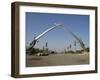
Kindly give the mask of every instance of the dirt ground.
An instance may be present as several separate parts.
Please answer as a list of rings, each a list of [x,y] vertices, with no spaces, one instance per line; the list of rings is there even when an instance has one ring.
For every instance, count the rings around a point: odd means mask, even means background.
[[[26,67],[35,67],[38,66],[36,67],[43,66],[50,66],[65,65],[78,65],[85,64],[89,64],[89,54],[87,53],[85,54],[51,54],[47,56],[41,56],[29,55],[31,56],[27,55],[26,58]]]

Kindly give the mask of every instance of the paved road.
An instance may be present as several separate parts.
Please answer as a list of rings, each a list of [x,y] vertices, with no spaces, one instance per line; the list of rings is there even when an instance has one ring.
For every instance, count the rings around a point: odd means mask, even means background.
[[[37,67],[42,66],[51,66],[64,65],[76,65],[85,64],[89,64],[89,54],[88,53],[86,54],[52,54],[48,56],[38,56],[30,55],[32,56],[27,55],[26,58],[26,66],[29,67],[34,67],[39,66]]]

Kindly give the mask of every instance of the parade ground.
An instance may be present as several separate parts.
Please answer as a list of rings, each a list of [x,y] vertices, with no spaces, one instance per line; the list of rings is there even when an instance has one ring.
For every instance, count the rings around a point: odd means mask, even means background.
[[[47,56],[43,56],[31,55],[27,55],[26,58],[26,67],[35,67],[38,66],[36,67],[47,66],[51,66],[66,65],[76,65],[89,64],[89,54],[87,53],[83,54],[51,54]]]

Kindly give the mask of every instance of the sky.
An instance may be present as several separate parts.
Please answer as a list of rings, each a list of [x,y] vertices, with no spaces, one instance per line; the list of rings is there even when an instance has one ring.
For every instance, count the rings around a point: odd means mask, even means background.
[[[89,47],[89,15],[84,15],[68,14],[63,14],[47,13],[38,13],[30,12],[26,12],[26,46],[28,46],[30,42],[32,42],[34,38],[35,37],[37,36],[47,29],[55,25],[55,23],[59,24],[63,24],[64,27],[67,28],[80,38],[85,44],[86,47]],[[48,48],[51,50],[62,51],[66,49],[67,49],[67,48],[71,43],[72,47],[73,45],[72,49],[75,49],[74,42],[76,41],[78,43],[76,49],[80,48],[80,45],[74,37],[66,30],[60,27],[58,29],[58,27],[54,29],[47,33],[39,39],[35,46],[36,48],[40,48],[42,49],[44,45],[44,48],[47,41],[48,45]]]

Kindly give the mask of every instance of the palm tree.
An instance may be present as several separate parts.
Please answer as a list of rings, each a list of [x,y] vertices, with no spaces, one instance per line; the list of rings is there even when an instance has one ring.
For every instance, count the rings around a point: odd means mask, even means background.
[[[76,41],[74,41],[75,51],[76,53]]]
[[[70,43],[69,48],[71,51],[72,46]]]

